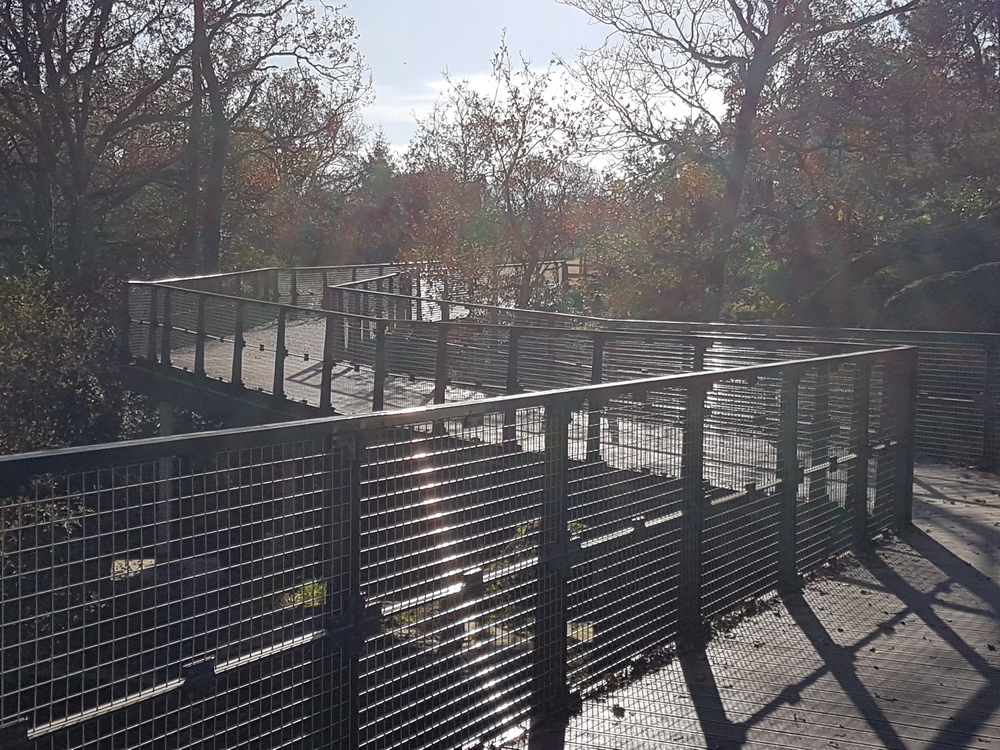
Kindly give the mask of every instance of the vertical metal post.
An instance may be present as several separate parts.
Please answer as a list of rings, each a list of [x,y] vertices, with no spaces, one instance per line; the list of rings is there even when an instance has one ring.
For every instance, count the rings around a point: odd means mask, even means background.
[[[345,294],[347,298],[347,305],[349,311],[354,317],[347,318],[348,329],[347,342],[348,349],[352,345],[352,340],[356,340],[360,344],[362,333],[361,329],[363,322],[360,317],[360,304],[361,304],[357,290],[352,289],[345,289]]]
[[[174,524],[177,514],[177,505],[176,478],[178,474],[177,458],[171,456],[158,459],[157,471],[156,500],[154,515],[156,521],[154,557],[157,564],[163,564],[175,559],[177,555]],[[175,414],[173,405],[161,402],[158,409],[159,423],[158,435],[162,437],[174,434],[175,427],[174,420]]]
[[[571,561],[567,500],[568,476],[568,436],[569,410],[564,403],[555,402],[547,404],[545,412],[544,474],[539,526],[536,605],[535,610],[535,637],[533,641],[532,716],[536,719],[562,715],[569,708],[570,698],[567,682],[567,617],[568,583]]]
[[[869,425],[871,365],[866,362],[859,362],[854,375],[851,434],[851,448],[856,457],[848,472],[846,496],[848,514],[851,519],[853,544],[858,550],[868,545],[868,510],[867,485],[870,454]]]
[[[414,297],[413,284],[413,278],[409,273],[405,273],[400,277],[399,292],[403,297]],[[413,302],[410,298],[401,302],[403,311],[403,318],[406,320],[412,320],[414,315],[413,310]]]
[[[829,408],[830,378],[829,366],[821,366],[816,370],[815,381],[814,402],[813,406],[811,460],[812,465],[827,463],[829,459],[829,440],[832,427]],[[811,473],[809,480],[809,501],[817,502],[826,500],[828,493],[828,482],[826,473]]]
[[[1000,342],[995,335],[990,337],[985,347],[985,377],[983,397],[984,401],[983,445],[982,460],[983,468],[990,471],[996,471],[1000,466]]]
[[[157,287],[151,287],[150,292],[150,315],[146,357],[149,362],[154,363],[157,361],[157,342],[158,320],[158,293],[159,291]]]
[[[450,320],[450,305],[446,302],[440,301],[438,302],[441,314],[441,321],[446,322]]]
[[[797,498],[799,485],[802,479],[802,471],[797,458],[798,436],[798,408],[799,374],[793,371],[784,371],[783,376],[777,444],[777,472],[780,483],[779,534],[778,543],[778,574],[779,590],[786,593],[796,590],[799,586],[797,571]]]
[[[595,463],[601,461],[601,414],[605,404],[591,397],[588,401],[586,459],[588,463]],[[593,334],[591,374],[590,383],[599,385],[603,380],[603,365],[606,334],[599,332]]]
[[[374,352],[374,371],[373,400],[372,411],[381,411],[384,407],[384,390],[387,373],[386,350],[386,329],[387,325],[384,320],[378,320],[376,324],[376,328]]]
[[[330,491],[325,493],[324,545],[323,574],[327,587],[326,615],[328,620],[330,673],[331,679],[324,697],[332,703],[327,709],[334,713],[335,722],[327,729],[334,734],[316,747],[360,747],[360,659],[363,654],[365,639],[376,623],[367,610],[361,590],[361,482],[364,448],[363,437],[359,434],[340,437],[328,441]]]
[[[332,412],[332,376],[334,343],[338,316],[327,314],[325,319],[323,356],[322,360],[321,373],[320,408],[321,414],[328,414]]]
[[[705,355],[711,344],[711,341],[700,337],[696,337],[693,342],[694,348],[692,369],[696,371],[705,371]]]
[[[703,381],[688,385],[683,431],[681,466],[681,477],[683,489],[679,573],[679,639],[689,645],[697,645],[703,642],[708,635],[702,617],[702,539],[704,529],[706,496],[704,489],[704,430],[705,404],[708,387]]]
[[[171,336],[172,330],[171,313],[172,291],[169,287],[164,289],[162,326],[160,360],[161,364],[169,367],[171,364]]]
[[[123,290],[119,312],[118,343],[121,355],[127,361],[131,361],[131,349],[130,344],[132,319],[131,314],[130,298],[132,287],[132,283],[124,283]]]
[[[203,295],[199,295],[197,303],[195,347],[194,374],[200,376],[205,376],[205,354],[206,332],[206,314],[207,298]]]
[[[506,379],[506,394],[513,395],[520,391],[518,379],[519,342],[522,331],[516,327],[510,327],[508,335],[508,349]],[[503,433],[503,444],[507,450],[513,450],[516,446],[516,410],[511,409],[504,412]]]
[[[416,318],[419,322],[423,320],[422,280],[422,276],[418,271],[415,288],[413,291],[413,295],[415,298],[416,314]]]
[[[288,353],[285,344],[287,308],[281,307],[279,311],[276,336],[273,382],[272,391],[275,397],[283,398],[285,394],[284,391],[284,364]]]
[[[297,275],[297,269],[293,268],[291,270],[290,287],[290,302],[292,306],[298,306],[298,300]]]
[[[899,443],[897,447],[899,464],[896,475],[899,490],[896,520],[896,525],[900,529],[910,526],[912,522],[913,494],[913,476],[916,448],[916,410],[918,390],[918,368],[919,352],[915,347],[900,353],[900,364],[903,375],[902,380],[898,385],[902,392],[902,401]]]
[[[438,334],[436,353],[435,376],[435,383],[433,395],[433,403],[440,404],[445,402],[446,389],[448,382],[447,350],[450,326],[445,322],[437,324]]]
[[[231,382],[235,385],[242,385],[242,365],[243,351],[245,346],[244,333],[245,303],[242,299],[236,302],[236,315],[234,328],[233,352]]]

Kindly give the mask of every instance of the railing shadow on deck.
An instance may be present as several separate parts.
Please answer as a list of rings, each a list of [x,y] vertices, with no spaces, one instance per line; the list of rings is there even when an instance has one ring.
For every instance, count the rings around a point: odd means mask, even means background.
[[[846,608],[833,612],[826,606],[845,607],[844,596],[832,602],[816,595],[816,587],[783,595],[771,610],[756,616],[771,623],[737,633],[719,647],[680,650],[675,666],[640,676],[631,693],[630,712],[647,715],[633,721],[654,728],[641,739],[643,731],[628,732],[607,722],[566,718],[534,728],[527,742],[529,750],[590,747],[597,736],[622,748],[671,747],[675,741],[682,745],[727,750],[756,747],[767,737],[775,745],[789,748],[853,747],[854,744],[903,750],[914,745],[914,721],[923,747],[961,749],[995,741],[995,715],[1000,707],[1000,669],[989,663],[980,652],[994,644],[970,642],[982,632],[953,624],[956,614],[994,623],[1000,617],[1000,585],[954,554],[922,530],[909,526],[887,546],[862,551],[851,568],[835,567],[817,582],[852,588],[854,594]],[[894,676],[902,683],[890,686],[947,706],[947,715],[920,718],[921,710],[885,691],[886,681],[879,683],[870,678],[879,667],[860,657],[888,648],[897,651],[902,667]],[[720,688],[720,683],[733,682],[732,662],[739,663],[735,671],[769,671],[769,678],[755,686],[756,691],[774,696],[751,712],[739,704],[752,701]],[[933,662],[952,653],[958,656],[962,667],[974,672],[980,681],[961,694],[962,680],[950,692],[936,678],[945,674]],[[760,653],[763,641],[752,641],[762,633],[794,645],[787,656],[811,666],[785,668]],[[688,724],[675,722],[661,745],[657,737],[658,715],[666,717],[678,703],[677,692],[690,698]],[[839,732],[811,723],[816,712],[840,717]],[[625,714],[613,692],[601,698],[622,718]],[[998,532],[970,519],[961,519],[982,534],[996,536]],[[824,705],[831,692],[817,689],[820,682],[834,683],[839,694]],[[974,601],[954,602],[955,590],[964,590]],[[881,611],[872,614],[872,598]]]

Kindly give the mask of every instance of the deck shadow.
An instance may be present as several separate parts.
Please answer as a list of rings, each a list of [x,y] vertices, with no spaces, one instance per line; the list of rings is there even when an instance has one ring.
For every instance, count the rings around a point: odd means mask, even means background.
[[[806,734],[805,725],[792,724],[811,711],[835,713],[844,709],[852,718],[842,748],[855,741],[886,747],[966,748],[995,735],[1000,703],[1000,672],[977,651],[987,644],[969,643],[983,634],[983,622],[995,622],[1000,608],[1000,587],[919,529],[910,529],[878,553],[860,554],[857,565],[843,575],[834,574],[827,589],[843,593],[823,599],[813,588],[782,598],[787,638],[801,654],[805,672],[793,666],[774,666],[737,639],[680,654],[674,668],[642,677],[654,687],[633,691],[648,696],[685,693],[685,706],[654,697],[635,707],[628,730],[623,722],[590,718],[549,725],[531,734],[530,750],[556,750],[567,747],[591,747],[579,741],[581,735],[621,736],[624,747],[671,747],[667,741],[635,745],[636,726],[671,713],[690,727],[695,746],[731,750],[758,745],[763,734],[788,747],[826,747],[830,738]],[[887,696],[886,679],[896,680],[901,690],[912,689],[917,701],[933,702],[931,673],[938,657],[977,677],[965,690],[952,693],[951,709],[935,716],[921,716],[921,706],[910,706],[903,692],[900,699]],[[894,665],[882,660],[882,673],[872,664],[894,644],[903,658]],[[729,662],[737,662],[750,689],[732,690],[733,673]],[[769,670],[771,680],[757,692],[763,700],[754,707],[754,675]],[[829,704],[809,696],[835,688],[840,697]],[[911,650],[922,637],[930,650],[918,657]],[[776,620],[763,628],[780,636]],[[919,730],[912,726],[912,717],[918,717]]]

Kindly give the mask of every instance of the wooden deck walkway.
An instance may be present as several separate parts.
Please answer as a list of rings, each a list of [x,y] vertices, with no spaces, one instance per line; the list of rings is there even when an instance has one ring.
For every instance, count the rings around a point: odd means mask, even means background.
[[[553,727],[512,743],[511,747],[635,750],[642,748],[784,748],[807,749],[890,748],[895,749],[1000,748],[1000,477],[975,471],[919,466],[915,478],[914,529],[808,584],[799,600],[773,602],[770,608],[715,638],[704,651],[682,655],[658,670],[585,705],[566,727]]]

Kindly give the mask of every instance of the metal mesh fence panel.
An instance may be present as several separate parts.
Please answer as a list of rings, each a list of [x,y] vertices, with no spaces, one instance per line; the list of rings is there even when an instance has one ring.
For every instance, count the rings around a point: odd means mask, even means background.
[[[677,586],[682,484],[681,477],[682,436],[679,427],[684,401],[684,390],[659,390],[634,396],[620,396],[607,402],[594,400],[574,416],[570,434],[572,460],[568,487],[569,529],[573,536],[567,624],[567,652],[569,679],[575,689],[585,691],[605,686],[605,676],[620,671],[637,655],[667,643],[677,634]]]
[[[703,616],[710,618],[732,608],[736,604],[777,586],[778,522],[778,497],[775,486],[778,466],[778,425],[782,379],[778,377],[762,377],[741,381],[717,382],[707,395],[704,426],[704,478],[706,485],[705,535],[703,542],[703,579],[707,581],[703,593]]]
[[[284,335],[284,347],[287,353],[283,364],[284,384],[285,390],[289,398],[316,406],[320,403],[324,346],[327,324],[327,317],[320,312],[312,313],[301,310],[296,310],[288,315]]]
[[[148,286],[132,285],[129,289],[128,307],[129,311],[129,351],[132,357],[138,359],[146,358],[149,349],[150,335],[150,323],[155,311],[153,304],[153,288]]]
[[[237,312],[231,301],[225,298],[207,297],[205,301],[205,329],[206,333],[205,350],[205,373],[208,377],[224,381],[231,382]]]
[[[325,646],[327,599],[334,596],[331,557],[335,552],[336,456],[324,442],[307,440],[222,453],[204,458],[167,457],[151,462],[37,478],[22,492],[2,499],[2,651],[0,665],[3,716],[25,721],[26,735],[40,748],[113,747],[326,747],[350,725],[330,701],[344,699],[341,658]]]
[[[160,295],[170,294],[170,310],[169,327],[170,345],[169,360],[172,366],[191,372],[195,371],[196,349],[198,338],[200,296],[186,291],[161,289]]]
[[[828,367],[822,366],[809,371],[800,383],[799,431],[801,438],[800,457],[805,468],[802,485],[799,490],[797,521],[798,527],[798,560],[800,569],[812,570],[826,561],[829,557],[842,551],[849,542],[849,523],[844,506],[844,481],[836,472],[838,468],[837,458],[843,451],[833,438],[840,432],[831,412],[831,389],[837,385]]]
[[[434,326],[413,322],[406,323],[400,322],[390,327],[387,334],[386,349],[387,370],[391,375],[434,381],[436,365],[437,330]]]
[[[361,741],[372,747],[457,747],[485,734],[495,733],[526,714],[529,708],[535,586],[534,566],[544,462],[539,454],[511,451],[504,441],[502,415],[490,414],[472,424],[415,424],[370,438],[365,453],[361,521],[361,571],[365,591],[381,605],[382,630],[369,640],[362,664]]]
[[[462,325],[452,327],[449,343],[449,378],[452,383],[468,387],[478,392],[488,392],[494,394],[504,393],[507,389],[507,378],[509,358],[510,330],[499,327],[485,327],[481,328]]]
[[[592,334],[580,332],[535,331],[528,329],[519,338],[518,381],[523,389],[538,390],[571,387],[590,383],[593,346]]]
[[[276,357],[278,353],[278,321],[280,310],[279,306],[264,303],[248,302],[243,305],[243,344],[241,373],[244,386],[249,389],[273,394]]]
[[[651,334],[647,336],[607,334],[603,349],[603,380],[607,382],[639,378],[649,376],[694,371],[694,347],[686,342],[675,337],[667,337]]]
[[[3,585],[0,697],[4,717],[23,718],[25,734],[44,747],[459,747],[500,742],[510,727],[569,706],[569,690],[596,691],[646,654],[696,636],[708,621],[737,609],[747,599],[789,584],[795,574],[903,519],[912,454],[913,352],[889,351],[537,393],[421,411],[313,421],[0,460]],[[273,324],[252,311],[269,305],[244,299],[233,331],[272,330]],[[397,332],[382,320],[375,338]],[[386,338],[374,351],[388,355]]]

